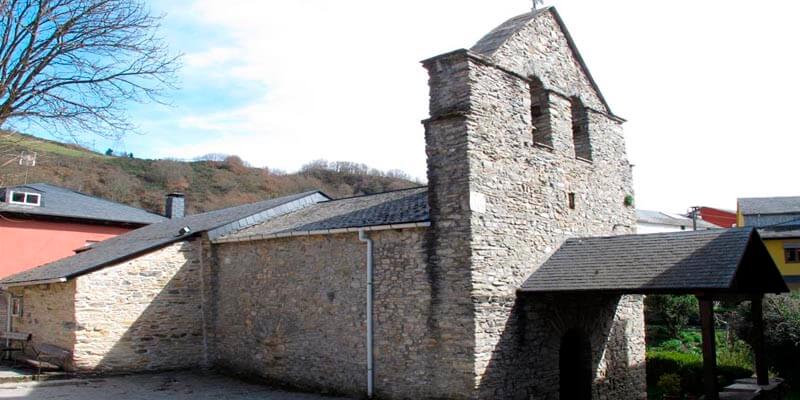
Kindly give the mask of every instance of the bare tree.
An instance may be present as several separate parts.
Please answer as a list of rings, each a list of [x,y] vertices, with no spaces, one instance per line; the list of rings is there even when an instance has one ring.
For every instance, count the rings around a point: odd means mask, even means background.
[[[0,129],[23,123],[37,125],[56,135],[67,135],[75,138],[82,133],[91,133],[114,139],[134,128],[125,111],[126,102],[164,101],[165,90],[173,88],[180,56],[171,55],[158,33],[161,16],[154,16],[141,0],[0,0]]]

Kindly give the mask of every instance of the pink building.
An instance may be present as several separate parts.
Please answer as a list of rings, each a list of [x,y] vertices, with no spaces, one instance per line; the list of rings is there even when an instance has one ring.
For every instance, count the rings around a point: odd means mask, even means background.
[[[0,188],[0,278],[5,277],[71,255],[92,244],[149,224],[166,220],[163,216],[133,207],[91,196],[67,189],[42,183]],[[175,216],[183,216],[183,198],[179,195],[170,195],[167,204],[175,206],[171,214]]]

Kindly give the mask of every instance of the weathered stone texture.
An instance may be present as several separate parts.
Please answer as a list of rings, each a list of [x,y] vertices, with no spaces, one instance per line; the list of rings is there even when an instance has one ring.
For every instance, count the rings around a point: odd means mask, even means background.
[[[23,296],[23,316],[12,318],[12,331],[32,333],[32,344],[49,343],[72,351],[75,338],[74,332],[75,324],[74,304],[75,294],[75,281],[69,281],[64,283],[55,283],[22,287],[13,287],[8,289],[14,296]]]
[[[645,359],[640,347],[644,345],[643,331],[644,327],[641,296],[607,296],[574,294],[570,295],[551,295],[523,296],[496,347],[496,351],[503,356],[492,358],[489,370],[504,370],[509,383],[491,379],[481,383],[481,398],[492,398],[559,399],[559,355],[562,337],[568,332],[576,330],[587,338],[591,349],[590,364],[593,381],[593,399],[644,399]],[[488,303],[487,308],[491,311],[494,307]]]
[[[428,197],[431,225],[426,235],[427,264],[426,273],[432,285],[430,317],[427,326],[434,338],[442,342],[446,342],[446,346],[436,359],[437,364],[431,368],[433,397],[452,398],[469,398],[474,390],[473,366],[474,362],[474,306],[468,294],[472,291],[472,282],[469,269],[471,253],[470,246],[471,225],[469,220],[470,206],[470,169],[467,136],[463,134],[464,116],[470,109],[470,83],[468,66],[463,62],[465,53],[458,51],[425,62],[425,67],[429,69],[431,92],[430,119],[424,121],[428,172]]]
[[[79,277],[73,281],[76,288],[75,301],[75,365],[79,370],[108,371],[146,371],[201,366],[204,354],[201,303],[200,240],[180,242],[111,267]]]
[[[549,12],[545,12],[530,20],[499,47],[494,53],[489,56],[492,62],[522,76],[536,76],[543,82],[545,87],[559,92],[567,96],[578,96],[582,102],[592,109],[609,112],[590,80],[586,72],[582,67],[571,48],[554,15]]]
[[[429,167],[430,192],[448,202],[431,202],[431,216],[438,215],[441,220],[469,220],[471,225],[456,232],[434,230],[435,235],[446,235],[448,244],[467,239],[467,250],[459,246],[438,263],[445,269],[470,269],[470,296],[476,310],[472,316],[453,316],[474,327],[474,396],[480,398],[518,398],[530,393],[558,393],[559,383],[537,379],[535,375],[519,376],[520,367],[525,362],[516,358],[522,338],[545,336],[561,339],[547,318],[526,319],[522,310],[534,299],[517,297],[514,290],[568,237],[630,233],[634,224],[634,209],[623,206],[625,196],[632,193],[631,176],[620,123],[608,114],[578,64],[555,20],[549,14],[536,17],[488,58],[463,51],[447,54],[425,62],[431,76],[431,120],[427,124],[428,157]],[[612,330],[605,340],[593,340],[593,354],[614,354],[621,348],[629,352],[632,360],[643,358],[643,326],[633,323],[621,330]],[[534,145],[530,77],[535,74],[550,91],[547,95],[552,149]],[[592,162],[577,159],[573,137],[573,114],[570,96],[577,96],[595,109],[587,110]],[[600,397],[612,392],[625,395],[621,398],[638,398],[644,395],[644,382],[638,374],[617,375],[606,364],[598,363],[594,371],[596,381],[614,375],[614,389],[597,389]],[[611,326],[614,318],[631,322],[641,318],[641,298],[627,298],[622,307],[613,302],[608,310],[585,322],[583,329],[605,324]],[[468,210],[471,196],[485,199],[485,207]],[[444,118],[440,113],[458,108],[458,117]],[[466,87],[438,82],[467,81]],[[574,193],[576,207],[571,210],[568,199]],[[557,346],[546,356],[558,358]],[[538,391],[528,391],[533,379]],[[454,161],[453,154],[464,154]],[[446,166],[445,174],[438,167]]]
[[[366,244],[359,241],[356,233],[335,235],[302,237],[218,245],[216,257],[219,263],[214,273],[216,312],[214,323],[215,365],[303,388],[358,394],[364,393],[366,386]],[[430,338],[427,327],[430,304],[430,283],[426,280],[423,230],[370,232],[374,245],[375,378],[377,394],[391,397],[425,397],[432,382],[431,371],[426,368],[435,350],[444,345]]]

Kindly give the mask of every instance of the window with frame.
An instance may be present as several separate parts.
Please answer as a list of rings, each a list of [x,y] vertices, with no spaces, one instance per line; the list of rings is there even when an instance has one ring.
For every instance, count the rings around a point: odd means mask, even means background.
[[[18,204],[36,206],[40,206],[41,200],[41,195],[36,193],[23,192],[11,191],[10,196],[10,203],[14,204]]]
[[[21,317],[23,312],[22,307],[22,297],[17,296],[13,296],[11,299],[11,316],[16,317]]]
[[[800,242],[795,244],[784,244],[784,261],[787,263],[800,263]]]

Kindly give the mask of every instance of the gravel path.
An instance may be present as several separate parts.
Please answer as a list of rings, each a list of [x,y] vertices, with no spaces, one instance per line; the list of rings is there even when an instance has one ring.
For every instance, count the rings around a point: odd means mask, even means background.
[[[264,386],[247,383],[220,375],[188,372],[135,375],[105,378],[99,379],[77,379],[61,381],[46,381],[41,383],[35,382],[0,385],[0,399],[11,399],[98,400],[102,399],[121,400],[195,399],[234,400],[337,400],[337,398],[316,395],[284,392]]]

